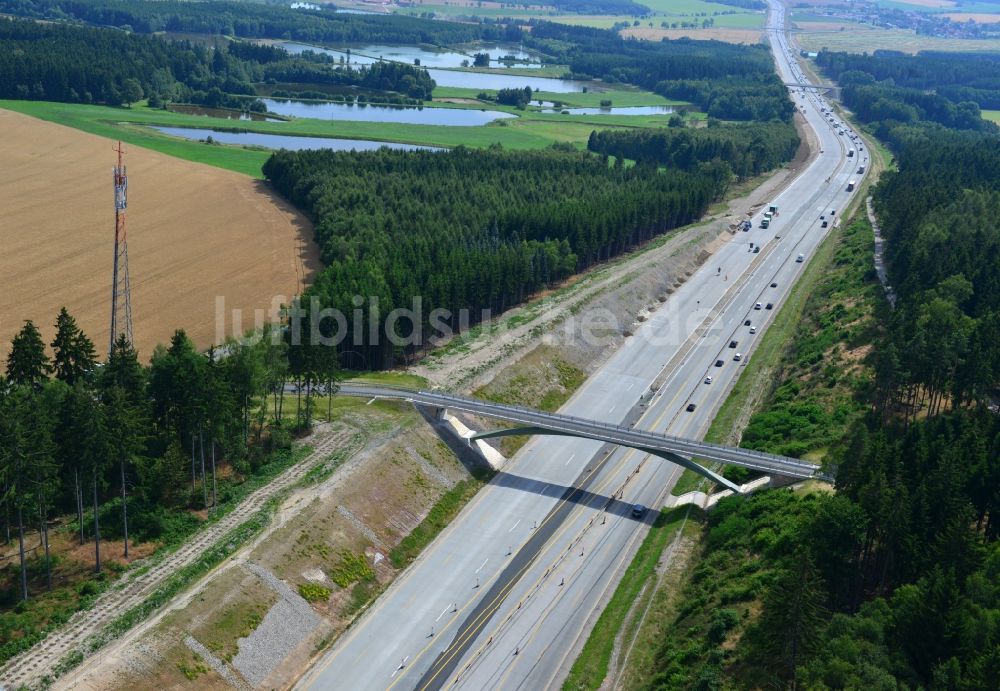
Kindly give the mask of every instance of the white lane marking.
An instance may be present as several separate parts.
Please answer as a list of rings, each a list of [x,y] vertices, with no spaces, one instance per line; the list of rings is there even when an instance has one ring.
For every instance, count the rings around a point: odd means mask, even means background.
[[[478,574],[485,566],[489,559],[490,558],[486,558],[479,568],[474,572]]]
[[[608,412],[610,413],[613,412],[616,407],[616,403],[615,405],[612,405]]]
[[[575,457],[575,453],[569,457],[564,465],[568,465],[573,459]]]
[[[508,531],[508,533],[512,532],[515,527],[520,523],[520,519],[518,519],[511,527]]]
[[[626,390],[627,391],[631,391],[634,385],[634,381],[633,383],[632,381]]]
[[[390,678],[394,678],[404,667],[410,656],[407,656],[402,659],[401,663],[393,672]]]
[[[442,612],[435,620],[435,622],[438,622],[444,615],[446,613],[451,610],[451,605],[448,605]]]

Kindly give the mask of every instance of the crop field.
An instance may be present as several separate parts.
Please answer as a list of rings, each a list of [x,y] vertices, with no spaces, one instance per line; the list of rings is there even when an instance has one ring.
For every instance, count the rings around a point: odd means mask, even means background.
[[[956,52],[979,52],[1000,50],[1000,39],[960,39],[919,36],[912,30],[896,29],[879,29],[855,24],[836,31],[814,31],[809,22],[796,22],[800,30],[796,35],[796,39],[803,49],[817,51],[826,48],[830,50],[862,53],[881,49],[902,51],[913,54],[919,51],[928,50]]]
[[[242,308],[244,329],[253,327],[254,309],[269,310],[273,295],[296,295],[319,265],[307,220],[268,191],[262,182],[240,174],[192,163],[143,148],[126,145],[129,180],[128,234],[135,338],[142,360],[148,359],[155,344],[166,342],[175,328],[184,328],[200,346],[207,347],[216,339],[216,296],[224,296],[227,310]],[[102,354],[107,348],[114,218],[111,169],[115,161],[111,140],[0,108],[0,146],[4,152],[4,165],[0,167],[0,208],[4,209],[0,232],[0,270],[4,287],[0,297],[0,357],[4,357],[10,340],[26,318],[37,322],[46,341],[51,341],[56,313],[65,304]]]

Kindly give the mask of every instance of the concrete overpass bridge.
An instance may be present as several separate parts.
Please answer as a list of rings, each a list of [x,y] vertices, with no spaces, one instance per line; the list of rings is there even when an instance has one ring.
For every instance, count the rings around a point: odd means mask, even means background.
[[[577,417],[544,412],[529,408],[495,403],[441,392],[412,390],[385,386],[345,385],[340,387],[340,394],[371,398],[385,398],[403,400],[438,410],[440,415],[447,409],[514,423],[514,428],[475,433],[469,440],[518,435],[554,435],[586,438],[635,449],[679,465],[739,493],[741,488],[691,459],[696,458],[742,467],[766,474],[797,479],[831,479],[823,474],[819,466],[799,460],[772,454],[670,436]]]

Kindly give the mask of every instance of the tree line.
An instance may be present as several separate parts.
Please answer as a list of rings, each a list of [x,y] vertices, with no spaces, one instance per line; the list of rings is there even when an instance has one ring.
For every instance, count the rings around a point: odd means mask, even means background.
[[[357,86],[371,90],[400,92],[410,98],[428,99],[435,85],[424,68],[382,61],[371,65],[347,67],[334,64],[331,57],[317,53],[292,57],[285,49],[233,42],[225,49],[214,50],[185,41],[171,41],[112,30],[15,20],[0,22],[0,97],[118,105],[149,97],[154,104],[168,101],[197,103],[212,106],[249,107],[256,99],[255,82],[283,80]]]
[[[793,125],[781,122],[764,123],[744,123],[737,125],[722,125],[715,123],[706,128],[675,128],[606,130],[592,132],[588,142],[588,150],[608,156],[625,158],[690,171],[701,162],[716,159],[724,161],[738,178],[744,179],[773,169],[794,157],[800,141]]]
[[[417,349],[395,347],[379,334],[383,325],[370,314],[371,303],[377,301],[382,316],[395,308],[410,307],[414,296],[422,297],[422,323],[406,323],[402,335],[411,335],[416,328],[428,333],[430,311],[442,307],[452,314],[444,322],[457,330],[460,310],[468,310],[475,325],[484,309],[498,314],[539,290],[666,231],[697,219],[726,189],[732,174],[722,161],[705,162],[691,170],[658,172],[653,166],[609,166],[602,157],[565,150],[532,151],[471,150],[461,147],[447,152],[405,152],[385,150],[368,153],[321,151],[277,152],[264,164],[264,173],[278,191],[314,219],[316,240],[326,267],[306,293],[347,315],[363,310],[364,320],[347,324],[349,336],[340,348],[360,353],[366,367],[385,368]]]
[[[1000,109],[1000,55],[993,53],[950,53],[923,51],[915,56],[894,51],[878,50],[871,54],[857,54],[824,50],[816,58],[817,65],[842,85],[881,82],[894,86],[925,91],[932,91],[955,103],[966,101],[974,102],[984,109]]]
[[[17,592],[4,592],[4,601],[30,598],[25,530],[37,526],[43,553],[34,559],[44,570],[47,589],[54,587],[47,529],[52,516],[74,514],[80,545],[93,541],[95,570],[102,571],[102,539],[123,539],[125,559],[129,557],[130,542],[155,540],[175,531],[190,532],[197,524],[190,511],[216,508],[243,478],[256,474],[271,460],[270,451],[288,447],[292,433],[310,426],[317,393],[335,391],[336,358],[269,334],[255,343],[228,343],[223,349],[200,353],[182,330],[175,333],[168,346],[157,346],[147,367],[124,337],[117,339],[105,363],[99,363],[93,344],[64,307],[57,316],[55,337],[47,348],[35,324],[28,320],[12,341],[0,382],[0,509],[8,545],[13,531],[18,544],[19,564]],[[296,409],[292,424],[283,419],[285,385],[295,385]],[[222,467],[231,470],[224,482],[218,476]]]
[[[246,38],[264,38],[333,43],[383,42],[424,43],[443,45],[464,43],[479,40],[519,40],[522,31],[516,26],[436,21],[396,14],[378,15],[338,13],[333,6],[324,6],[321,10],[293,9],[286,5],[266,3],[251,3],[228,0],[210,0],[203,2],[185,2],[181,0],[0,0],[0,12],[37,19],[73,20],[104,27],[126,27],[132,31],[145,34],[164,32],[209,34]]]

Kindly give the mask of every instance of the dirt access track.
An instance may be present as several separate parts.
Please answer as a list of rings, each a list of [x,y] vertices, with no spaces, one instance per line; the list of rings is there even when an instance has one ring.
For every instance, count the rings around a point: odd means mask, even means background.
[[[135,342],[144,361],[157,343],[166,343],[175,329],[183,327],[199,346],[206,347],[216,341],[216,297],[224,296],[227,312],[225,335],[232,335],[232,308],[243,309],[243,331],[253,326],[254,309],[269,310],[274,295],[290,297],[303,289],[319,266],[310,223],[299,213],[267,189],[264,183],[230,171],[184,161],[142,148],[126,146],[126,165],[129,178],[127,227]],[[33,319],[49,343],[57,311],[64,304],[94,342],[99,354],[107,351],[114,230],[112,168],[116,161],[113,141],[0,108],[0,149],[3,153],[0,186],[0,361],[6,358],[10,340],[26,319]]]

